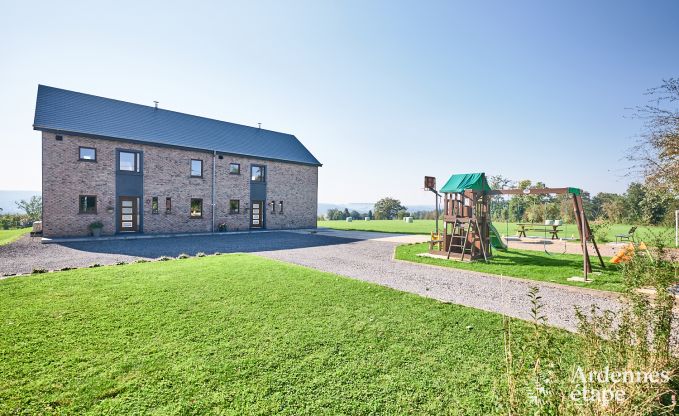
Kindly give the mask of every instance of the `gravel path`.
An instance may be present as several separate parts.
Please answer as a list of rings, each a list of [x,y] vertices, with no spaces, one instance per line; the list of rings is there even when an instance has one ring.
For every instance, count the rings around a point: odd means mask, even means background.
[[[393,260],[393,252],[398,243],[376,240],[349,241],[341,246],[324,246],[276,251],[269,251],[254,253],[262,256],[354,278],[444,301],[530,320],[530,305],[527,294],[531,286],[538,286],[545,306],[543,311],[550,325],[573,331],[577,330],[577,320],[574,313],[574,305],[588,310],[593,303],[603,309],[619,310],[620,304],[618,294],[513,278],[503,278],[460,270]]]
[[[56,270],[65,267],[85,267],[96,263],[104,265],[122,261],[129,262],[142,258],[151,259],[163,256],[175,257],[182,253],[193,255],[199,252],[211,253],[249,252],[270,258],[297,264],[362,280],[440,300],[529,320],[530,306],[527,297],[530,286],[538,286],[545,305],[544,312],[551,325],[571,330],[576,330],[574,305],[587,309],[594,303],[603,309],[617,310],[620,305],[616,294],[511,278],[501,279],[495,276],[393,260],[393,252],[396,246],[404,242],[414,240],[412,236],[397,236],[374,233],[328,232],[321,230],[316,235],[305,232],[276,232],[146,239],[142,240],[76,242],[55,244],[41,244],[38,238],[24,237],[14,243],[0,247],[0,275],[28,273],[37,268]]]

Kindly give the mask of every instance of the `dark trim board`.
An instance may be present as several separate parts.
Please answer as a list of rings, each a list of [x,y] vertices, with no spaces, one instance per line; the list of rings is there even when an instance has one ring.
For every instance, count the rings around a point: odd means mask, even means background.
[[[239,157],[245,157],[255,159],[282,162],[299,165],[322,167],[322,164],[307,163],[282,159],[270,158],[246,154],[233,153],[218,151],[211,149],[198,148],[176,145],[131,139],[97,135],[83,132],[77,132],[45,128],[34,125],[34,130],[46,132],[61,135],[67,135],[83,137],[104,140],[120,141],[130,143],[142,145],[155,146],[193,151],[197,151],[209,153],[211,155],[216,152],[216,155],[232,156]]]

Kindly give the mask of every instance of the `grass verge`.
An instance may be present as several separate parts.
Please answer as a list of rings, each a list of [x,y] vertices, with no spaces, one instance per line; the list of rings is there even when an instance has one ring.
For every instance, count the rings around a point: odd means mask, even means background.
[[[31,230],[31,226],[26,228],[13,229],[5,230],[0,230],[0,245],[8,244],[16,240],[25,234],[29,233]]]
[[[128,414],[132,413],[181,414],[223,413],[232,414],[319,414],[429,413],[492,414],[497,412],[496,389],[504,371],[502,320],[500,315],[441,302],[355,280],[249,255],[239,254],[84,269],[0,280],[0,400],[0,414],[17,413]],[[554,330],[565,360],[575,360],[575,336]],[[513,330],[518,342],[529,337],[531,324],[517,320]]]
[[[620,268],[616,265],[606,263],[606,269],[601,268],[596,257],[592,257],[593,275],[589,276],[595,281],[588,283],[569,282],[568,278],[574,276],[582,276],[582,256],[570,254],[556,254],[550,255],[543,252],[511,249],[507,251],[494,250],[492,259],[487,263],[482,261],[466,262],[417,256],[417,254],[428,252],[428,243],[422,243],[397,246],[395,255],[397,259],[414,262],[501,275],[589,288],[619,292],[623,290],[623,282]],[[604,257],[604,261],[608,262],[608,258]]]

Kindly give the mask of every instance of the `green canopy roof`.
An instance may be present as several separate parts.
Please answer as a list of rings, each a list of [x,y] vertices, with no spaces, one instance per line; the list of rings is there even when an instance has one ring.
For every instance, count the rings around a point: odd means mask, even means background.
[[[470,189],[478,191],[490,191],[491,189],[485,177],[485,173],[470,173],[468,174],[454,174],[439,191],[445,193],[460,193]]]

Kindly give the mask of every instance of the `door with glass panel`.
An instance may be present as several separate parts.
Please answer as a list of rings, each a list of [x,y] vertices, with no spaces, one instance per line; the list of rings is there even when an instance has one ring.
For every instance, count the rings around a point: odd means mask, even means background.
[[[138,207],[138,197],[119,197],[119,205],[118,210],[119,214],[119,232],[137,232],[139,228]]]
[[[251,216],[251,228],[263,228],[263,201],[252,201]]]

